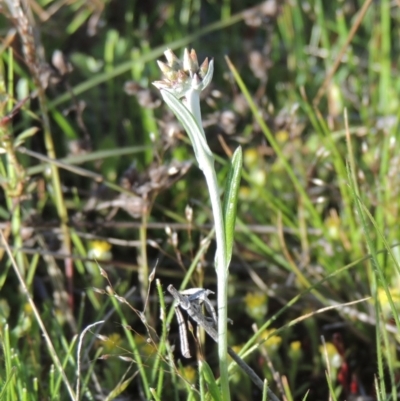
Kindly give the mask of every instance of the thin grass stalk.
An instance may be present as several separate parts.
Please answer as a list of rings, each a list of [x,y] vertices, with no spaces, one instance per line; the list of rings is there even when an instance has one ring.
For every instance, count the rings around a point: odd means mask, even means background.
[[[388,331],[386,329],[385,325],[376,326],[381,328],[383,347],[383,352],[385,355],[387,363],[387,369],[390,380],[391,396],[393,400],[398,399],[397,394],[395,373],[396,367],[395,369],[396,359],[396,344],[390,344],[389,335]],[[380,314],[382,314],[381,306],[379,300],[375,300],[378,301]],[[391,311],[394,313],[397,313],[396,309]]]
[[[147,399],[151,398],[150,388],[148,379],[146,371],[145,372],[143,361],[134,337],[129,329],[129,323],[126,318],[122,310],[119,302],[112,289],[110,287],[110,298],[113,306],[117,312],[121,320],[122,325],[129,344],[132,349],[134,360],[136,361],[139,371],[141,379],[143,383],[143,388],[146,395]]]
[[[79,175],[90,178],[98,183],[102,183],[103,185],[120,193],[124,193],[128,195],[134,194],[133,192],[118,185],[112,182],[105,180],[102,175],[93,172],[70,164],[74,164],[73,159],[75,158],[67,158],[59,160],[60,159],[54,159],[30,150],[24,147],[20,147],[16,150],[23,154],[27,154],[32,157],[34,157],[47,163],[51,165],[53,164],[56,166]],[[36,166],[39,168],[32,168],[26,171],[29,176],[42,171],[45,169],[44,164],[41,166]],[[90,157],[86,160],[92,160],[101,159],[101,157]],[[83,162],[84,159],[79,158],[79,162]]]
[[[155,389],[154,388],[150,388],[150,391],[152,395],[153,396],[155,401],[161,401],[161,400],[158,395]]]
[[[55,389],[54,391],[55,385],[55,372],[54,365],[51,365],[49,373],[49,393],[51,394],[55,394]]]
[[[380,23],[378,27],[380,31],[380,44],[379,48],[380,52],[379,63],[379,106],[380,112],[387,114],[390,109],[388,106],[392,99],[391,92],[392,94],[391,75],[391,43],[392,39],[391,24],[391,7],[390,0],[381,0],[377,7],[380,5]]]
[[[96,376],[96,372],[95,371],[96,365],[95,363],[91,363],[88,368],[86,372],[85,376],[82,381],[81,389],[81,393],[85,396],[87,396],[83,399],[87,399],[94,398],[92,392],[88,389],[92,387],[90,385],[93,380]],[[99,348],[96,352],[91,360],[96,361],[100,358],[103,351],[103,348]]]
[[[144,306],[146,304],[146,300],[149,283],[149,273],[147,253],[147,228],[148,210],[144,210],[142,215],[141,224],[139,231],[140,243],[139,251],[140,257],[138,269],[138,278],[140,285],[140,293],[141,299]],[[143,311],[148,319],[150,315],[148,309]]]
[[[380,320],[379,300],[377,298],[376,292],[375,294],[373,294],[374,298],[374,302],[376,318],[375,334],[376,340],[375,339],[376,344],[377,358],[378,371],[377,378],[377,386],[379,390],[378,392],[382,398],[386,400],[387,396],[385,380],[385,368],[383,364],[383,348],[381,343]]]
[[[392,112],[390,105],[393,99],[393,87],[391,75],[391,9],[389,0],[382,0],[377,7],[380,7],[380,24],[376,27],[379,31],[380,40],[379,53],[379,102],[378,109],[383,115],[387,115]],[[382,148],[380,155],[379,182],[381,183],[383,190],[377,191],[378,201],[379,207],[376,208],[375,219],[381,230],[384,230],[386,219],[386,210],[385,206],[390,198],[390,193],[392,189],[389,182],[388,175],[390,156],[390,143],[392,135],[396,135],[396,132],[388,129],[383,137]],[[380,237],[377,237],[376,242],[377,249],[381,247],[383,243]],[[384,264],[384,260],[380,258],[379,261]]]
[[[61,223],[61,228],[63,235],[63,241],[64,251],[67,255],[71,255],[71,242],[67,222],[68,224],[68,214],[63,195],[60,177],[58,168],[55,164],[51,164],[51,178],[53,187],[56,206]],[[41,87],[39,89],[39,100],[44,131],[44,141],[48,157],[52,159],[56,159],[56,155],[50,125],[45,95]],[[73,290],[72,286],[73,268],[72,258],[67,258],[65,261],[65,272],[66,276],[69,281],[69,285],[68,292],[71,297]]]
[[[386,207],[389,206],[390,199],[393,188],[388,177],[388,172],[390,160],[390,141],[397,135],[396,131],[390,131],[385,133],[381,146],[380,154],[381,160],[379,171],[379,177],[378,179],[381,185],[382,189],[377,191],[377,202],[378,206],[375,211],[375,221],[381,232],[384,231],[387,219],[386,215],[387,211]],[[376,240],[376,247],[379,248],[383,246],[383,242],[380,236]],[[384,260],[381,256],[379,260],[382,265],[386,262]]]
[[[342,155],[334,140],[332,139],[332,135],[323,118],[317,109],[316,114],[320,129],[316,131],[320,133],[329,151],[332,151],[332,161],[338,176],[338,184],[343,200],[345,215],[345,220],[346,220],[350,230],[350,239],[352,243],[352,249],[356,250],[357,256],[361,256],[361,250],[359,247],[359,235],[356,222],[353,211],[352,204],[351,191],[348,186],[347,182],[347,175],[345,163]],[[351,136],[347,135],[348,129],[347,110],[345,111],[346,137],[349,141]],[[312,111],[310,106],[306,105],[309,116]]]
[[[173,350],[169,344],[167,346],[167,356],[170,362],[169,364],[171,379],[173,386],[174,399],[175,401],[179,401],[179,394],[177,382],[177,375],[174,363],[173,364],[174,358]]]
[[[206,396],[205,383],[204,377],[201,373],[201,364],[198,364],[199,385],[200,397],[200,399],[201,401],[206,400]]]
[[[76,388],[75,393],[78,400],[80,399],[80,395],[81,371],[81,353],[83,341],[85,334],[90,330],[97,325],[102,324],[105,322],[103,321],[99,321],[94,323],[87,326],[82,332],[79,337],[79,339],[77,349],[77,355],[76,376]]]
[[[381,243],[384,244],[388,253],[392,258],[398,273],[400,269],[399,264],[389,245],[384,236],[383,231],[378,224],[361,199],[355,173],[355,161],[350,136],[347,129],[347,133],[346,133],[349,158],[348,175],[350,182],[350,186],[354,199],[358,213],[362,223],[368,248],[371,254],[372,263],[374,267],[371,272],[371,278],[375,277],[374,281],[371,284],[372,293],[375,297],[376,301],[379,301],[376,297],[377,286],[379,282],[381,283],[390,305],[397,328],[400,329],[400,320],[390,291],[388,282],[385,276],[381,261],[384,261],[384,256],[376,252],[376,247],[373,242],[367,222],[367,217],[371,222],[376,230],[377,238],[377,243]],[[347,127],[347,112],[345,115],[345,122]]]
[[[374,388],[376,396],[377,401],[383,401],[382,396],[379,390],[379,388],[378,379],[376,375],[374,375]]]
[[[16,156],[14,147],[12,141],[12,133],[8,132],[7,125],[0,128],[0,136],[6,150],[7,172],[8,184],[6,184],[6,201],[11,219],[12,234],[13,234],[15,248],[21,248],[23,244],[21,233],[21,212],[20,203],[22,195],[24,177],[23,170]],[[7,106],[7,111],[10,113],[13,107],[14,91],[14,64],[13,49],[9,47],[8,56],[8,79],[7,92],[9,99]],[[26,266],[23,253],[16,253],[17,264],[25,276]]]
[[[143,152],[149,149],[149,146],[132,146],[130,147],[118,148],[106,150],[94,151],[85,154],[79,155],[69,156],[64,158],[58,159],[54,162],[61,163],[59,166],[65,168],[70,167],[73,165],[86,163],[91,161],[102,160],[111,157],[120,157],[124,155],[133,155],[137,153]],[[27,168],[27,175],[33,175],[41,173],[46,170],[47,164],[43,163]],[[96,174],[96,176],[92,176],[95,180],[98,175],[100,179],[101,176]],[[52,161],[48,161],[49,164]]]
[[[44,141],[48,157],[52,159],[56,159],[56,155],[51,130],[50,122],[48,114],[47,103],[43,86],[40,79],[40,67],[36,55],[36,48],[33,33],[33,27],[28,17],[24,11],[19,0],[7,0],[7,2],[10,12],[17,22],[17,28],[21,38],[24,56],[28,67],[30,70],[35,87],[37,90],[38,100],[42,118]],[[51,164],[51,177],[57,211],[61,222],[61,227],[63,235],[63,242],[64,250],[69,256],[71,253],[71,243],[67,224],[68,220],[68,215],[67,210],[63,196],[61,182],[58,169],[55,164]],[[65,258],[65,272],[69,282],[69,294],[72,294],[72,286],[73,266],[71,258]],[[29,10],[28,2],[24,2],[25,9]]]
[[[58,357],[58,355],[56,351],[49,335],[33,300],[26,285],[14,258],[7,242],[5,238],[2,230],[0,230],[0,235],[3,245],[6,249],[9,258],[12,264],[14,271],[31,307],[36,320],[41,330],[51,357],[55,365],[56,365],[64,383],[72,400],[76,400],[75,394]]]
[[[309,196],[305,190],[303,185],[297,177],[292,167],[287,160],[277,142],[263,119],[246,86],[235,67],[228,57],[226,55],[226,61],[230,70],[232,73],[236,82],[244,96],[251,110],[254,117],[277,156],[281,161],[289,177],[298,193],[302,198],[305,206],[311,216],[313,223],[319,228],[323,228],[324,226],[320,216],[315,207],[311,201]]]
[[[330,47],[331,42],[329,36],[329,34],[326,23],[326,18],[324,14],[324,9],[322,0],[316,0],[314,5],[315,11],[316,16],[319,35],[320,43],[323,48],[329,52],[331,50]],[[329,64],[331,61],[328,56],[324,61],[325,66],[327,70]]]
[[[163,345],[163,350],[165,349],[166,345],[168,331],[167,328],[167,323],[166,318],[167,320],[165,300],[160,280],[156,278],[156,286],[158,294],[158,298],[160,303],[160,317],[162,328],[161,335],[159,343]],[[162,369],[159,369],[161,359],[160,346],[159,347],[159,351],[153,365],[151,375],[151,382],[154,383],[156,378],[157,374],[159,375],[158,379],[157,388],[157,394],[160,398],[161,396],[163,384],[163,375],[161,375]]]
[[[342,58],[346,51],[349,45],[362,22],[367,11],[373,0],[365,0],[357,16],[352,24],[352,26],[345,43],[344,43],[339,52],[332,66],[329,70],[313,101],[314,107],[318,107],[321,99],[329,85],[335,73],[342,62]]]
[[[289,384],[287,378],[287,376],[283,376],[282,379],[282,384],[284,389],[284,393],[287,401],[294,401]]]
[[[381,341],[381,334],[380,313],[378,293],[378,283],[381,282],[384,290],[393,311],[395,310],[390,292],[381,267],[377,258],[377,254],[371,237],[365,215],[365,211],[359,197],[356,192],[356,186],[352,178],[353,176],[352,169],[354,167],[349,165],[348,170],[348,174],[351,188],[353,192],[354,200],[357,212],[360,217],[361,223],[364,231],[364,235],[367,246],[371,254],[371,262],[372,268],[370,268],[370,285],[371,291],[374,301],[376,321],[375,329],[376,335],[376,343],[377,357],[378,371],[380,390],[384,398],[386,399],[386,387],[384,379],[383,352]],[[398,328],[399,318],[395,312],[394,317]]]
[[[326,370],[325,374],[329,390],[329,401],[337,401],[337,398],[334,390],[332,381],[327,371]]]
[[[78,338],[76,334],[71,341],[69,345],[69,347],[64,347],[66,354],[65,352],[64,358],[62,361],[62,367],[65,371],[67,367],[67,366],[72,364],[75,369],[75,362],[73,358],[76,342]],[[60,388],[62,384],[62,376],[58,374],[57,378],[53,394],[54,394],[58,395],[60,392]],[[64,341],[65,343],[65,339],[64,337]]]
[[[12,366],[12,349],[10,341],[10,335],[9,326],[10,325],[6,324],[1,334],[1,339],[3,354],[6,376],[4,386],[2,390],[0,395],[3,396],[4,391],[8,400],[16,399],[15,387],[16,379],[14,376],[16,372],[16,368]]]

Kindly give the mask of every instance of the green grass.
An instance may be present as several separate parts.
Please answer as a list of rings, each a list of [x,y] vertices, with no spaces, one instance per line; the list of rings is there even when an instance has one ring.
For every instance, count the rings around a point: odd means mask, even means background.
[[[156,63],[167,47],[181,55],[185,47],[195,48],[201,62],[206,56],[214,58],[215,72],[210,91],[202,99],[202,116],[208,142],[214,155],[219,186],[224,189],[231,155],[240,144],[243,150],[243,167],[228,288],[228,341],[281,400],[349,399],[352,394],[380,400],[396,400],[399,386],[399,315],[400,243],[399,98],[400,79],[398,74],[400,14],[397,3],[388,1],[283,1],[271,15],[248,11],[259,3],[251,0],[138,2],[70,2],[55,10],[59,3],[39,0],[20,18],[12,18],[16,2],[6,1],[0,20],[0,227],[3,237],[0,249],[0,400],[44,400],[99,399],[208,400],[220,398],[218,348],[202,333],[189,333],[192,359],[182,360],[173,309],[165,289],[172,283],[176,288],[203,287],[216,290],[214,231],[210,200],[187,137],[150,82],[162,79]],[[229,367],[231,400],[267,399],[267,391],[255,390],[249,378],[233,365]],[[63,51],[74,69],[67,73],[54,70],[46,88],[43,62],[50,63],[55,49]],[[185,175],[168,176],[170,162],[194,162]],[[40,30],[40,44],[31,42],[26,27]],[[138,89],[134,96],[124,92],[125,82],[134,81]],[[83,334],[85,327],[101,322]],[[11,27],[18,28],[14,39]]]

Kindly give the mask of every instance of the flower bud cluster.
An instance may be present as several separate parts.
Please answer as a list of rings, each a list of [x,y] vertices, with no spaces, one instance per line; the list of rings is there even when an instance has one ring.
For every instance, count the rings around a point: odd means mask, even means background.
[[[211,81],[213,73],[213,60],[209,61],[207,57],[199,67],[197,55],[193,48],[190,52],[185,48],[183,62],[169,49],[164,53],[168,63],[157,61],[158,65],[164,76],[164,79],[153,83],[158,89],[165,89],[169,90],[178,98],[182,98],[189,91],[202,91]]]

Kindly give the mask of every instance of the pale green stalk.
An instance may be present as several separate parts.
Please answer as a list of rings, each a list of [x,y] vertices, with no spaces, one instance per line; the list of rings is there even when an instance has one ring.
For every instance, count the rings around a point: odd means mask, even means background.
[[[163,73],[165,79],[154,83],[160,90],[165,101],[178,118],[184,127],[191,141],[199,167],[204,173],[209,193],[214,219],[217,247],[215,260],[218,288],[218,348],[221,382],[221,392],[223,401],[230,399],[227,353],[227,297],[228,253],[231,247],[227,247],[227,238],[232,238],[231,234],[227,236],[217,177],[214,166],[214,157],[207,143],[202,124],[200,105],[200,92],[210,83],[213,73],[213,60],[209,64],[207,59],[199,68],[196,54],[193,50],[190,54],[186,49],[183,63],[175,56],[171,50],[166,50],[165,55],[169,64],[158,62],[159,66]],[[186,97],[186,106],[178,99]],[[231,209],[235,210],[236,202],[232,201]],[[236,181],[234,187],[238,187]]]
[[[207,184],[213,213],[215,228],[217,246],[215,262],[217,275],[217,285],[218,289],[217,293],[218,309],[218,349],[223,399],[229,399],[229,383],[227,353],[227,327],[228,311],[227,304],[228,272],[228,267],[226,251],[226,242],[222,206],[219,195],[219,188],[216,174],[214,166],[214,159],[210,150],[210,156],[203,159],[200,167],[204,174]],[[204,131],[202,127],[199,92],[195,90],[191,90],[187,94],[186,98],[187,102],[186,106],[193,115],[204,137],[205,137]]]

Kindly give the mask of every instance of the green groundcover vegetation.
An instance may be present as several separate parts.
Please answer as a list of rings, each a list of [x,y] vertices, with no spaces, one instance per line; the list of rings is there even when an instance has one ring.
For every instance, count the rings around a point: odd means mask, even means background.
[[[400,2],[387,0],[3,0],[0,9],[0,401],[65,400],[275,400],[395,400],[399,399],[400,217]],[[177,306],[171,287],[184,291]]]

